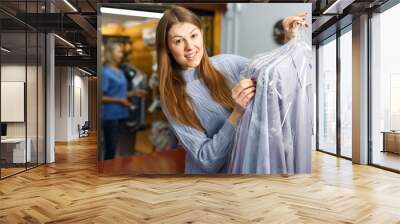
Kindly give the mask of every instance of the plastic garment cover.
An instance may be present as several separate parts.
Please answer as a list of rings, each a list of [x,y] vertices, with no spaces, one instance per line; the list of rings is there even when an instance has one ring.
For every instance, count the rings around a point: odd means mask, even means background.
[[[312,145],[311,141],[313,122],[313,103],[311,71],[311,56],[312,52],[310,42],[307,42],[304,28],[300,28],[296,37],[286,44],[270,53],[258,55],[251,60],[247,66],[241,73],[242,78],[257,79],[256,95],[247,107],[238,126],[230,160],[228,166],[228,173],[241,174],[280,174],[311,173],[311,153]]]
[[[178,146],[177,145],[176,139],[168,123],[163,121],[154,121],[152,124],[151,132],[150,133],[149,138],[156,151],[169,150],[174,149]]]

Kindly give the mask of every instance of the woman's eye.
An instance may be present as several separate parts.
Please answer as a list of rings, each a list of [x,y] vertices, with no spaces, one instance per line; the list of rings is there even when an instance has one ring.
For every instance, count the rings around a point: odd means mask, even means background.
[[[181,43],[181,40],[179,39],[175,41],[176,46],[177,45]]]
[[[197,34],[192,34],[192,38],[198,37],[196,36],[199,34],[195,33]]]

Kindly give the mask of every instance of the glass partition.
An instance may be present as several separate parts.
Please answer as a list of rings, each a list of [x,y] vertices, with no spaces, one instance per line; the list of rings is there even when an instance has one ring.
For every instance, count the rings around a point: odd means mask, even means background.
[[[372,38],[372,55],[371,92],[371,125],[372,147],[371,156],[372,164],[395,170],[400,171],[400,105],[399,101],[400,91],[400,64],[398,58],[398,53],[400,50],[400,45],[398,44],[397,31],[392,27],[396,27],[400,17],[400,3],[384,12],[373,16],[371,20]]]
[[[340,148],[341,152],[341,156],[352,158],[352,36],[351,27],[348,28],[351,29],[341,35],[340,40],[340,120],[341,134],[340,132],[341,146]]]
[[[37,166],[37,165],[45,163],[45,71],[44,67],[46,55],[45,48],[46,41],[44,34],[32,27],[24,23],[29,13],[38,13],[43,12],[43,8],[45,1],[6,1],[2,1],[1,8],[5,10],[15,12],[11,14],[0,12],[0,44],[1,50],[0,65],[1,97],[0,101],[1,121],[0,166],[0,179],[4,178]]]
[[[336,154],[336,126],[337,128],[336,121],[336,75],[337,77],[336,68],[336,38],[332,36],[332,40],[324,44],[319,46],[318,51],[318,76],[318,116],[319,120],[318,125],[318,149],[327,152]]]
[[[1,50],[1,104],[0,108],[1,112],[2,136],[1,143],[2,172],[2,178],[26,170],[26,162],[31,162],[31,155],[30,141],[27,146],[26,103],[26,89],[27,67],[26,63],[27,57],[27,50],[26,46],[27,36],[25,32],[3,32],[1,35],[1,45],[3,50]]]

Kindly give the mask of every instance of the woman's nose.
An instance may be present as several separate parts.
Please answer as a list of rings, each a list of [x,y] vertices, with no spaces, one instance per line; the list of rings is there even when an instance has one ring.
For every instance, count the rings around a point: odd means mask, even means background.
[[[194,46],[194,44],[189,40],[187,41],[186,42],[186,50],[191,50]]]

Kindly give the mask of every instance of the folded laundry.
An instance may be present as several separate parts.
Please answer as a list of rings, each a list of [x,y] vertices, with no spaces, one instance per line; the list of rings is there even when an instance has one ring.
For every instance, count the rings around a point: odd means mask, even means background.
[[[256,94],[253,100],[247,107],[238,126],[229,164],[228,165],[228,173],[241,174],[280,174],[311,173],[311,142],[313,123],[313,98],[311,70],[311,49],[310,44],[307,40],[304,28],[299,28],[299,35],[286,44],[272,52],[255,56],[247,65],[241,73],[242,78],[257,79]]]

